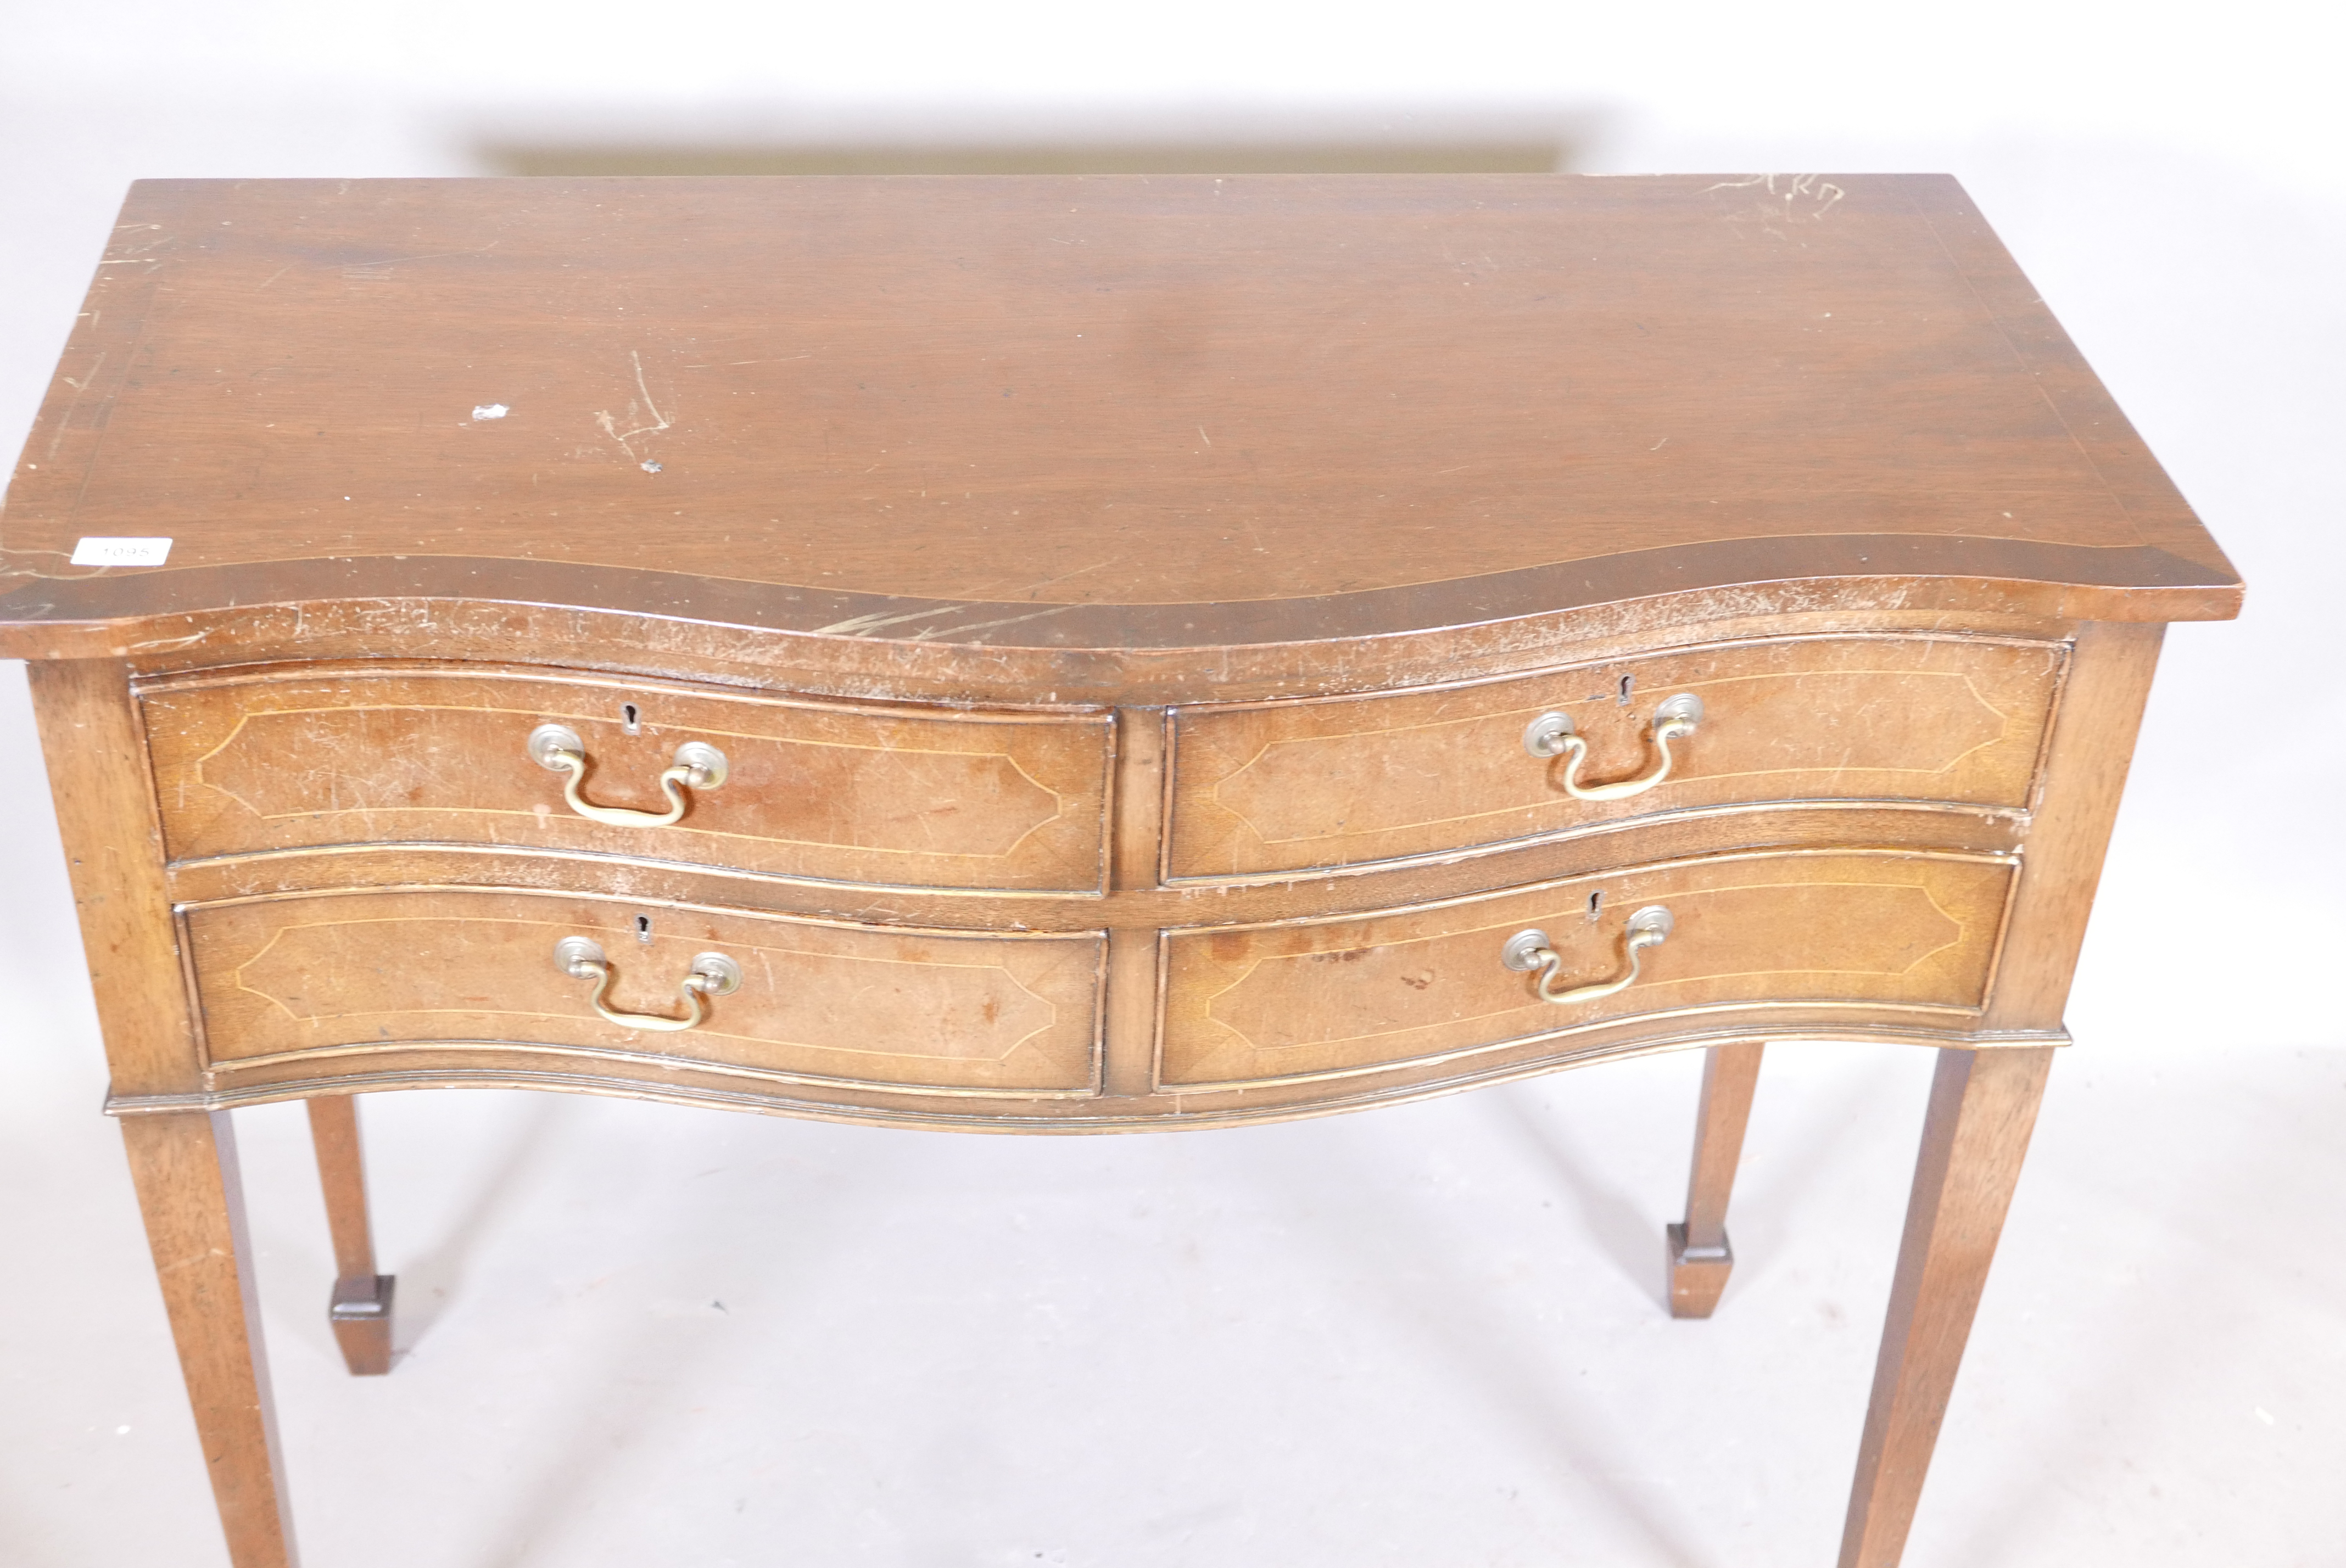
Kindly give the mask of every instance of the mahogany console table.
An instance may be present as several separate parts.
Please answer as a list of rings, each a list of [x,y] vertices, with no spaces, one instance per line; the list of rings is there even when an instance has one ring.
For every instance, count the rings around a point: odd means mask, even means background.
[[[2164,622],[2234,615],[2240,583],[1955,182],[1942,176],[148,182],[134,188],[14,480],[0,535],[0,654],[29,659],[120,1120],[234,1563],[272,1568],[291,1558],[227,1111],[289,1097],[309,1102],[340,1262],[330,1310],[352,1372],[386,1370],[393,1293],[369,1247],[353,1100],[371,1089],[498,1085],[599,1093],[912,1127],[1068,1133],[1205,1126],[1352,1110],[1665,1048],[1709,1051],[1688,1214],[1668,1235],[1671,1309],[1708,1315],[1732,1267],[1723,1215],[1762,1043],[1833,1037],[1936,1050],[1939,1063],[1846,1526],[1845,1568],[1897,1561],[2046,1074]]]

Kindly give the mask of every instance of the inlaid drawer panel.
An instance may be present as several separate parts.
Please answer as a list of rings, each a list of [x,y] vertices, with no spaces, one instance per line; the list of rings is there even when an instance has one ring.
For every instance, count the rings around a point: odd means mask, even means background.
[[[544,1050],[709,1067],[756,1075],[923,1092],[1005,1095],[1090,1095],[1098,1082],[1100,969],[1105,940],[1097,933],[1041,937],[906,930],[574,896],[435,891],[282,898],[199,908],[185,916],[212,1064],[231,1070],[301,1056],[362,1055],[419,1045],[477,1047],[485,1059]],[[703,953],[719,953],[740,970],[737,988],[707,997],[703,1021],[682,1031],[632,1027],[597,1014],[594,983],[557,964],[556,944],[578,937],[599,948],[610,979],[603,1004],[619,1015],[685,1020],[692,1011],[679,986]]]
[[[1347,1075],[1498,1050],[1535,1037],[1627,1017],[1774,1003],[1911,1007],[1940,1023],[1984,1005],[2015,864],[2003,857],[1833,851],[1724,856],[1553,882],[1525,890],[1348,919],[1168,932],[1158,1079],[1162,1088],[1219,1087]],[[1630,922],[1648,906],[1668,911],[1668,938],[1635,952],[1638,978],[1610,995],[1559,1005],[1538,998],[1543,979],[1558,994],[1621,979],[1628,972]],[[1529,929],[1544,932],[1558,962],[1551,972],[1512,971],[1502,959],[1508,940]]]
[[[816,880],[952,888],[1096,891],[1102,886],[1111,724],[1106,714],[1035,715],[863,708],[604,678],[464,669],[382,671],[361,667],[315,675],[158,685],[141,695],[170,856],[181,860],[346,843],[454,842],[624,854]],[[678,786],[682,818],[664,826],[589,820],[566,802],[566,774],[546,769],[528,751],[531,735],[547,725],[567,730],[586,760],[577,793],[589,807],[659,814],[670,805],[659,780],[686,746],[712,747],[725,760],[725,777],[715,787]]]
[[[1728,644],[1404,695],[1176,710],[1166,869],[1171,879],[1229,877],[1346,866],[1455,851],[1668,810],[1792,800],[1902,799],[2020,809],[2028,804],[2066,650],[2062,644],[1976,638],[1847,636]],[[1700,700],[1701,716],[1689,733],[1668,742],[1669,772],[1659,783],[1617,799],[1576,799],[1566,788],[1633,784],[1658,771],[1663,748],[1655,733],[1658,707],[1684,693]],[[1564,714],[1587,754],[1541,759],[1525,749],[1526,727],[1547,713]]]

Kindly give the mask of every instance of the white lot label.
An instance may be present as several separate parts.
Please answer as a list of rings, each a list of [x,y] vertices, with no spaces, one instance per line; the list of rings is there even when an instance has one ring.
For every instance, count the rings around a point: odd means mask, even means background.
[[[165,563],[173,540],[168,537],[118,537],[86,536],[79,539],[70,558],[71,565],[105,566],[158,565]]]

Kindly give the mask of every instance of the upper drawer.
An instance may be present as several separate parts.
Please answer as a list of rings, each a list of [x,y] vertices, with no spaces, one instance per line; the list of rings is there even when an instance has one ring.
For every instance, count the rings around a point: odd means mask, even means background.
[[[161,682],[140,694],[169,855],[178,860],[359,842],[496,844],[646,857],[814,880],[915,886],[1095,892],[1103,885],[1111,722],[1107,714],[1040,715],[862,708],[620,678],[457,667],[424,670],[359,667],[279,676]],[[592,821],[565,801],[566,777],[532,759],[529,738],[548,723],[571,730],[586,758],[580,794],[586,804],[658,813],[668,807],[659,779],[686,742],[716,748],[727,763],[720,785],[678,789],[684,814],[668,826]]]
[[[1840,636],[1726,644],[1415,693],[1176,710],[1166,870],[1168,879],[1213,878],[1367,864],[1494,845],[1642,815],[1747,803],[1888,799],[2014,809],[2027,807],[2067,647],[2056,643],[1977,638]],[[1541,760],[1525,748],[1525,728],[1544,714],[1562,713],[1587,748],[1572,780],[1580,786],[1634,783],[1658,772],[1657,707],[1681,693],[1699,697],[1703,715],[1691,733],[1668,742],[1670,771],[1659,784],[1612,799],[1576,799],[1565,788],[1571,756]]]

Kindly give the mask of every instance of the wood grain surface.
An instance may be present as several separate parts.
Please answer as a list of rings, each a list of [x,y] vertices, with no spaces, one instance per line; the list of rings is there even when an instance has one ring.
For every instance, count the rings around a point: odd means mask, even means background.
[[[2073,612],[2133,619],[2231,614],[2238,579],[1957,186],[1945,177],[1496,177],[149,181],[136,185],[15,475],[0,535],[5,651],[38,647],[40,627],[292,601],[443,596],[660,613],[831,636],[1047,647],[1193,647],[1392,635],[1694,588],[1808,579],[1960,578],[2066,589]],[[170,536],[162,567],[73,567],[81,536]]]
[[[395,1278],[376,1272],[356,1095],[327,1095],[308,1099],[306,1107],[335,1260],[335,1280],[329,1302],[329,1322],[350,1372],[355,1376],[387,1376],[392,1363]]]
[[[87,979],[104,1036],[113,1090],[128,1095],[188,1093],[201,1082],[200,1025],[184,980],[179,934],[173,921],[160,824],[150,779],[138,759],[145,748],[127,666],[112,660],[34,664],[27,674],[79,925]]]
[[[1112,717],[851,708],[657,682],[474,666],[424,669],[366,665],[290,670],[264,678],[198,679],[148,687],[140,697],[170,853],[178,860],[311,846],[402,842],[478,843],[689,860],[773,875],[875,883],[1097,892],[1104,882]],[[729,776],[718,788],[691,790],[687,816],[668,827],[605,825],[576,815],[565,804],[563,780],[527,756],[530,731],[546,721],[566,725],[585,741],[590,769],[581,794],[592,804],[659,811],[665,804],[657,781],[682,741],[712,743],[728,758]]]
[[[2061,644],[1956,638],[1845,638],[1749,643],[1612,660],[1536,676],[1380,697],[1174,711],[1175,758],[1166,859],[1170,878],[1242,875],[1433,854],[1667,811],[1735,803],[1815,799],[1899,799],[2025,809],[2031,801],[2044,736],[2067,650]],[[1697,695],[1708,711],[1696,733],[1672,745],[1672,774],[1653,790],[1617,802],[1577,801],[1563,791],[1564,762],[1530,758],[1522,743],[1525,725],[1546,710],[1565,713],[1590,747],[1583,784],[1645,777],[1658,763],[1651,732],[1654,706],[1678,692]]]
[[[1713,1314],[1732,1272],[1734,1257],[1725,1222],[1765,1048],[1765,1042],[1752,1041],[1713,1046],[1706,1054],[1684,1220],[1665,1227],[1667,1300],[1673,1318],[1703,1319]]]
[[[365,1165],[355,1095],[327,1095],[310,1099],[307,1108],[338,1278],[372,1278],[375,1273],[375,1257],[366,1193]]]
[[[1765,1047],[1761,1041],[1712,1048],[1705,1064],[1683,1229],[1687,1245],[1697,1249],[1724,1247],[1727,1237],[1725,1221]]]
[[[800,1079],[983,1095],[1093,1094],[1098,1078],[1101,938],[880,930],[711,909],[641,905],[583,896],[409,890],[327,898],[271,899],[193,910],[185,917],[216,1070],[316,1054],[349,1059],[422,1044],[504,1052],[534,1047],[590,1073],[599,1056],[622,1064],[688,1064],[767,1083]],[[740,990],[710,1000],[706,1023],[682,1033],[632,1029],[600,1019],[589,1005],[592,984],[556,970],[554,944],[572,934],[599,942],[615,974],[607,1004],[621,1013],[684,1017],[678,989],[701,951],[723,952],[745,972]]]
[[[2031,1135],[2054,1054],[2041,1049],[1983,1053],[1943,1051],[1936,1066],[1839,1558],[1840,1568],[1895,1568],[1901,1560],[1956,1375]]]
[[[1462,1056],[1627,1018],[1755,1003],[1848,1003],[1974,1015],[1984,1001],[2014,871],[2009,859],[1821,851],[1806,855],[1733,855],[1618,872],[1354,919],[1168,933],[1159,1084],[1183,1087],[1340,1077],[1409,1062]],[[1542,1002],[1531,976],[1504,968],[1500,948],[1517,931],[1540,928],[1566,959],[1560,985],[1606,982],[1623,970],[1622,929],[1632,911],[1649,903],[1668,908],[1677,926],[1666,943],[1645,951],[1640,981],[1615,996],[1565,1008]]]
[[[0,512],[0,656],[36,658],[34,692],[133,1170],[238,1568],[291,1563],[225,1105],[384,1088],[527,1086],[965,1131],[1096,1132],[1322,1115],[1665,1048],[1714,1048],[1709,1083],[1674,1294],[1707,1307],[1726,1278],[1724,1208],[1760,1040],[1854,1039],[1943,1046],[1851,1508],[1845,1565],[1886,1568],[1897,1559],[2044,1079],[2165,620],[2236,614],[2239,580],[1958,186],[1944,176],[1499,177],[150,181],[134,187]],[[716,744],[731,769],[670,828],[586,821],[524,748],[548,720],[584,738],[590,801],[648,809],[680,742]],[[1574,801],[1521,741],[1534,714],[1568,713],[1598,782],[1647,772],[1654,704],[1684,690],[1708,710],[1660,787],[1611,804]],[[1651,903],[1677,922],[1622,991],[1558,1007],[1500,960],[1509,936],[1539,927],[1575,987],[1624,974],[1626,921]],[[355,1125],[339,1101],[316,1118],[342,1274],[370,1272]],[[712,951],[745,972],[688,1030],[679,983]],[[569,935],[601,944],[613,1019],[553,952]],[[168,539],[157,565],[76,565],[86,540]]]
[[[226,1112],[181,1112],[124,1119],[121,1129],[161,1291],[232,1568],[297,1568],[280,1443],[277,1428],[232,1120]]]
[[[2002,974],[1988,1021],[1999,1026],[2025,1029],[2062,1019],[2164,635],[2164,626],[2091,625],[2079,629],[2072,677],[2048,748],[2046,788],[2027,842],[2028,872],[2014,901],[2010,941],[2011,961]]]

